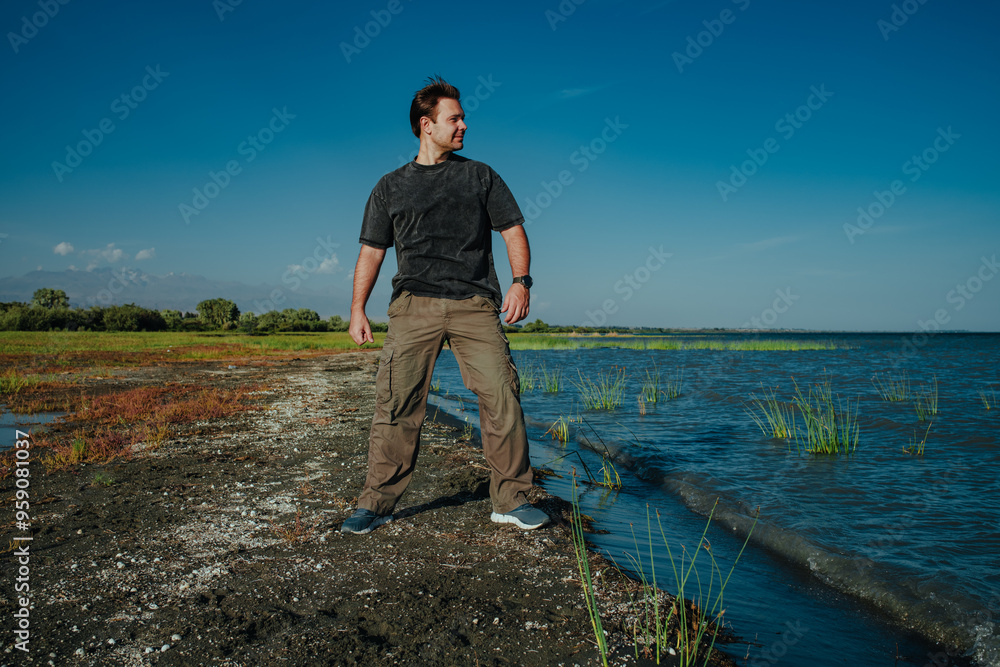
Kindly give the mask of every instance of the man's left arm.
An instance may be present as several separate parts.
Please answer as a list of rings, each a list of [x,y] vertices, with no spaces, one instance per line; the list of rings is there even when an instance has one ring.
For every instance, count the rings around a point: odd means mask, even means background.
[[[530,267],[530,250],[528,240],[522,224],[518,224],[500,232],[505,243],[513,277],[528,275]],[[507,313],[503,321],[509,325],[522,320],[528,316],[529,308],[529,290],[522,283],[513,283],[508,290],[500,310]]]

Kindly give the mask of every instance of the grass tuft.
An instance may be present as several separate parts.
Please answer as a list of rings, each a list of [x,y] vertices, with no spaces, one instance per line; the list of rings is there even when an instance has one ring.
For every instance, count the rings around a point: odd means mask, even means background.
[[[604,667],[608,667],[608,650],[606,636],[602,626],[593,580],[591,575],[589,558],[584,535],[583,521],[580,509],[576,479],[576,472],[574,467],[573,472],[571,525],[572,538],[581,582],[589,616],[597,645]]]
[[[935,417],[938,413],[938,385],[936,376],[934,376],[931,383],[917,393],[914,400],[914,407],[919,421],[925,421],[928,416]]]
[[[556,393],[560,391],[562,387],[562,368],[557,368],[550,372],[545,365],[540,366],[541,380],[544,391],[550,393]]]
[[[926,441],[933,422],[930,422],[928,425],[923,437],[919,442],[916,440],[917,436],[916,430],[911,440],[909,447],[903,449],[904,452],[911,455],[924,456]]]
[[[909,395],[909,379],[905,370],[898,376],[894,376],[889,373],[885,373],[883,378],[877,372],[872,378],[872,383],[883,401],[896,402],[905,401]]]
[[[805,430],[805,450],[811,453],[828,454],[850,454],[856,449],[859,433],[857,401],[852,409],[850,400],[844,401],[838,396],[835,403],[829,379],[810,388],[806,396],[795,383],[796,394],[795,401],[802,416]]]
[[[579,382],[574,384],[580,392],[584,405],[587,409],[597,409],[614,410],[621,406],[623,398],[626,377],[624,368],[617,367],[612,371],[599,371],[596,382],[588,376],[584,376],[578,370]]]
[[[698,664],[708,665],[724,616],[724,592],[759,518],[758,513],[737,556],[725,577],[707,539],[707,532],[718,505],[717,500],[710,513],[704,530],[695,548],[690,553],[682,545],[678,560],[674,556],[662,526],[660,514],[656,511],[657,527],[670,561],[676,593],[673,600],[660,593],[653,557],[653,533],[650,513],[647,505],[647,533],[649,548],[649,572],[647,576],[633,525],[635,555],[626,554],[640,578],[642,612],[634,628],[635,653],[638,659],[640,642],[646,655],[654,653],[657,665],[665,653],[676,655],[677,664],[686,667]],[[695,563],[702,552],[709,553],[709,580],[705,583]],[[697,597],[687,598],[697,588]]]
[[[755,394],[750,393],[750,408],[745,410],[765,435],[778,439],[787,439],[793,437],[796,431],[795,412],[792,406],[777,399],[774,388],[765,389],[761,383],[763,397],[759,397]]]

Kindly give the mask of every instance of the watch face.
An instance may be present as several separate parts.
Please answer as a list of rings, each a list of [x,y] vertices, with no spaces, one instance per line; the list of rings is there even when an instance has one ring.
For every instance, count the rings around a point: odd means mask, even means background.
[[[531,277],[527,275],[516,278],[518,282],[522,283],[526,288],[531,289],[533,282]]]

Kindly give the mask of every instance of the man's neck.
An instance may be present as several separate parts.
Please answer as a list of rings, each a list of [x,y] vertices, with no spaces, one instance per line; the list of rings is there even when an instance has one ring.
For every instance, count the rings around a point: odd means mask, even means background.
[[[453,151],[444,150],[430,142],[422,141],[418,154],[415,160],[418,164],[429,166],[446,161]]]

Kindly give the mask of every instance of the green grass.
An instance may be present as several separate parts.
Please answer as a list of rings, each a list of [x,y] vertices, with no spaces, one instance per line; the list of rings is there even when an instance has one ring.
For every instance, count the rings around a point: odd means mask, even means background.
[[[19,393],[23,389],[30,386],[36,385],[43,381],[41,377],[35,374],[23,374],[12,369],[0,376],[0,394],[10,395]]]
[[[674,336],[667,338],[622,335],[610,336],[589,335],[585,336],[572,336],[557,334],[516,334],[508,334],[511,349],[522,350],[567,350],[613,348],[620,348],[638,350],[704,350],[727,351],[803,351],[843,349],[843,345],[838,346],[831,341],[803,341],[787,339],[769,339],[763,340],[752,338],[711,339],[695,336],[686,337]]]
[[[998,403],[995,392],[991,387],[988,394],[986,390],[979,390],[978,393],[985,408],[988,411],[995,407],[997,407]]]
[[[589,616],[597,645],[604,667],[608,667],[608,650],[605,633],[603,629],[591,574],[588,553],[585,540],[582,516],[580,510],[576,478],[574,469],[572,493],[571,532],[580,577]]]
[[[849,399],[845,401],[838,396],[835,402],[829,379],[810,388],[806,396],[795,383],[796,395],[795,402],[803,419],[805,447],[807,452],[819,454],[849,454],[855,451],[859,437],[858,412],[857,401],[853,407]],[[797,433],[797,443],[802,435]]]
[[[633,525],[633,537],[636,550],[636,555],[626,554],[640,578],[642,612],[634,630],[635,655],[638,660],[640,643],[644,644],[643,653],[653,651],[657,665],[665,653],[676,654],[677,663],[683,667],[708,664],[719,631],[723,624],[725,590],[757,523],[756,517],[740,550],[725,576],[712,550],[707,534],[718,505],[717,500],[711,511],[698,543],[690,552],[682,545],[679,558],[675,557],[663,529],[660,514],[656,511],[657,527],[671,565],[676,596],[671,600],[660,594],[654,561],[652,520],[647,506],[647,534],[649,546],[649,572],[647,576]],[[704,551],[710,560],[708,581],[704,582],[695,562]]]
[[[612,371],[602,371],[598,373],[596,382],[588,376],[584,376],[578,370],[579,382],[574,384],[580,392],[584,406],[588,409],[595,409],[614,410],[621,406],[622,402],[626,379],[624,368],[617,368]]]
[[[522,394],[534,391],[535,388],[538,383],[538,380],[534,366],[531,364],[523,364],[518,370],[518,374],[520,393]]]
[[[561,443],[566,443],[569,438],[569,424],[565,417],[560,416],[558,420],[552,424],[546,433],[550,433],[553,437]]]
[[[541,382],[545,392],[550,393],[558,393],[562,388],[562,368],[557,368],[550,371],[544,364],[540,366]]]
[[[924,454],[927,438],[933,422],[928,424],[928,425],[923,437],[920,441],[917,441],[917,435],[916,431],[911,439],[909,448],[904,448],[904,452],[912,455],[923,456]]]
[[[919,421],[925,421],[928,416],[933,417],[938,414],[938,383],[935,375],[931,383],[915,394],[914,407]]]
[[[0,355],[48,355],[78,352],[125,352],[138,353],[165,352],[169,350],[179,358],[201,358],[217,354],[216,350],[200,351],[196,348],[231,348],[231,352],[237,356],[264,354],[271,352],[315,350],[350,350],[358,348],[347,332],[283,333],[264,335],[252,335],[234,332],[201,333],[177,332],[0,332]],[[375,333],[375,344],[366,344],[366,348],[381,347],[385,333]]]
[[[749,394],[750,406],[746,411],[765,435],[778,439],[788,439],[794,437],[796,430],[795,411],[793,406],[777,399],[774,389],[765,389],[761,383],[763,397],[759,397],[754,393]]]
[[[905,401],[909,395],[909,380],[905,370],[898,376],[894,376],[889,373],[885,373],[883,378],[877,372],[872,378],[872,383],[883,401],[896,402]]]

